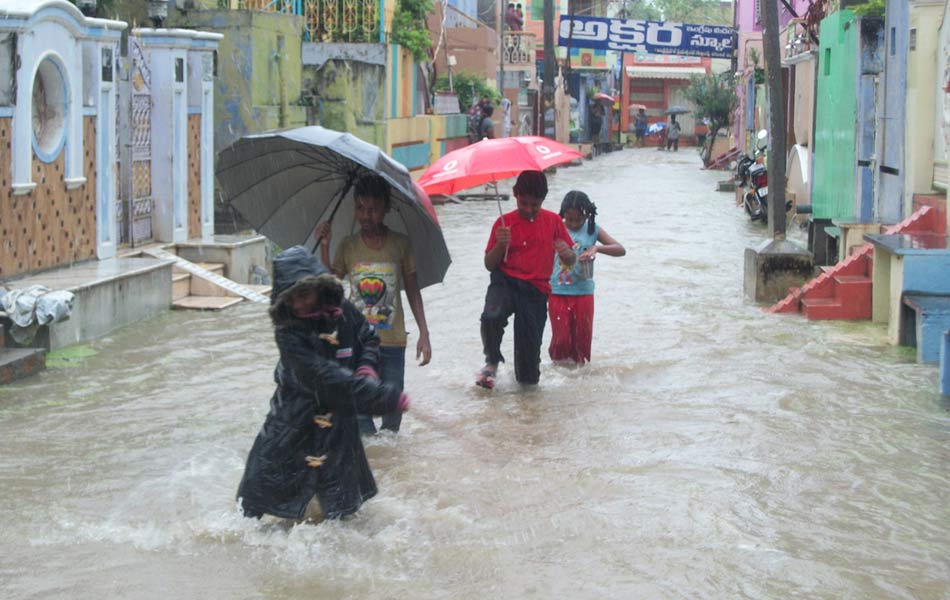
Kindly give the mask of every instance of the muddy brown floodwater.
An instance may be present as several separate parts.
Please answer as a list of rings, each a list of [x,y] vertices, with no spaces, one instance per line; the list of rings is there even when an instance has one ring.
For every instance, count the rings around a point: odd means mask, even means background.
[[[950,417],[937,392],[937,369],[915,364],[912,352],[887,345],[884,328],[868,323],[809,322],[799,317],[770,315],[742,301],[742,253],[765,235],[733,205],[732,196],[711,191],[725,174],[700,171],[695,153],[629,149],[554,174],[546,207],[556,210],[566,190],[583,189],[599,205],[599,223],[629,249],[626,258],[598,257],[593,363],[579,370],[552,365],[544,356],[541,386],[521,390],[505,365],[493,393],[471,385],[481,359],[478,319],[488,279],[480,259],[497,206],[480,201],[438,209],[454,262],[444,283],[423,291],[435,350],[431,366],[407,366],[407,385],[414,402],[398,436],[381,435],[366,442],[380,491],[352,520],[291,528],[242,518],[233,499],[245,457],[268,407],[276,349],[263,306],[247,304],[221,313],[170,312],[92,342],[96,354],[0,390],[0,597],[13,599],[578,598],[947,598],[950,594]]]

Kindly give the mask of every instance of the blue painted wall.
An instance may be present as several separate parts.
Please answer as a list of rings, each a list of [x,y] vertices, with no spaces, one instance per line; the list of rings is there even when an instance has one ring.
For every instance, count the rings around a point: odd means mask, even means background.
[[[875,208],[878,189],[877,180],[880,167],[880,158],[878,132],[878,121],[883,109],[883,101],[878,82],[884,67],[884,33],[883,20],[876,18],[860,18],[853,23],[860,31],[858,38],[859,57],[856,119],[857,123],[856,134],[855,195],[854,222],[869,223],[876,219]]]
[[[392,148],[391,156],[404,165],[411,170],[429,165],[430,155],[430,145],[427,143],[419,143]]]
[[[907,76],[909,17],[909,8],[906,0],[888,0],[884,32],[885,52],[885,73],[883,79],[883,117],[878,134],[881,138],[879,145],[881,158],[878,170],[878,189],[875,210],[875,220],[886,223],[896,223],[904,218],[903,201],[905,175],[903,167],[905,147],[904,141],[906,121]]]
[[[904,293],[950,295],[950,252],[940,252],[942,253],[910,254],[904,255],[903,286]]]

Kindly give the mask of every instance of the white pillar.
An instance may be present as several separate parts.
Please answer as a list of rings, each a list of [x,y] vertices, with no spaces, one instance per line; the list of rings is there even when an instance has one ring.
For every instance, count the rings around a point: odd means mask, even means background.
[[[188,88],[189,112],[200,114],[200,146],[198,159],[200,163],[200,232],[189,232],[190,236],[200,235],[203,239],[211,239],[214,234],[214,123],[214,50],[219,38],[206,41],[213,43],[213,47],[205,44],[205,40],[197,40],[203,46],[189,52],[189,75]]]
[[[153,233],[156,240],[170,242],[182,242],[191,237],[213,233],[213,217],[205,217],[206,203],[209,214],[213,209],[213,168],[211,164],[213,155],[209,156],[205,167],[205,150],[202,151],[202,232],[189,232],[187,208],[188,188],[187,167],[188,163],[187,127],[190,98],[197,91],[202,114],[202,143],[205,144],[205,117],[209,121],[208,126],[213,126],[213,97],[204,93],[204,76],[199,87],[188,75],[190,51],[215,49],[223,35],[192,30],[170,29],[138,29],[133,32],[150,52],[150,65],[152,77],[152,159],[151,171],[152,193],[155,204],[153,215]],[[209,128],[207,148],[213,152]],[[190,91],[189,86],[197,88]]]
[[[153,235],[156,240],[167,242],[184,242],[187,238],[187,133],[186,68],[188,36],[182,36],[178,30],[152,29],[143,29],[134,31],[149,53],[150,60],[152,99],[151,122],[151,188],[154,205],[152,220]]]
[[[96,197],[97,256],[101,259],[114,257],[116,253],[118,231],[116,217],[116,202],[117,198],[116,181],[116,124],[115,67],[116,59],[113,41],[91,43],[91,51],[87,55],[93,66],[91,73],[87,70],[87,75],[91,75],[97,83],[95,99],[96,113]]]
[[[32,180],[31,168],[32,164],[32,76],[24,76],[28,69],[33,70],[33,44],[35,36],[28,33],[18,36],[16,51],[20,60],[20,68],[17,73],[16,103],[11,127],[12,181],[13,195],[30,193],[37,185]],[[24,64],[28,65],[25,70]]]
[[[83,148],[84,144],[83,125],[83,83],[82,79],[83,67],[83,58],[82,45],[80,39],[73,39],[69,45],[69,53],[63,57],[68,66],[69,110],[67,125],[68,134],[66,139],[65,174],[64,181],[67,189],[75,189],[86,183],[86,179],[83,169]]]

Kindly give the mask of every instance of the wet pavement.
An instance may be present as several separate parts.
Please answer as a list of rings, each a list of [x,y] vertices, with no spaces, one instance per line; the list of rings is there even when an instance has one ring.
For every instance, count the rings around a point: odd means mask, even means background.
[[[471,385],[481,357],[478,319],[488,279],[480,258],[498,207],[488,201],[438,207],[453,262],[444,284],[423,290],[435,357],[428,367],[407,366],[407,388],[414,400],[399,436],[381,435],[366,442],[380,492],[351,520],[290,528],[242,518],[233,498],[247,452],[268,408],[276,350],[264,307],[248,303],[222,313],[171,312],[113,333],[50,371],[0,390],[0,586],[2,598],[227,598],[231,599],[352,598],[945,598],[950,596],[950,416],[937,391],[937,370],[915,364],[913,351],[888,345],[883,327],[869,323],[809,322],[799,317],[768,314],[742,300],[742,251],[764,240],[764,227],[750,223],[728,194],[712,191],[726,173],[703,172],[693,151],[670,154],[648,149],[617,152],[554,174],[545,207],[555,210],[568,189],[584,189],[599,206],[599,224],[628,248],[626,258],[598,257],[593,360],[582,369],[543,364],[541,386],[523,390],[504,364],[493,393]]]

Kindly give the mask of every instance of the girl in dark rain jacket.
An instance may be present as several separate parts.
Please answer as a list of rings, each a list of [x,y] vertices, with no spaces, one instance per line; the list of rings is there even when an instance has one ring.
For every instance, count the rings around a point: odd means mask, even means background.
[[[305,248],[297,246],[280,253],[274,260],[274,281],[270,312],[280,356],[275,372],[277,388],[271,399],[271,408],[249,454],[237,495],[246,516],[258,518],[265,514],[291,519],[340,517],[355,512],[363,502],[378,492],[359,435],[356,413],[381,414],[408,409],[408,397],[389,385],[379,383],[375,371],[378,358],[379,337],[356,308],[343,299],[342,283],[330,274]]]

